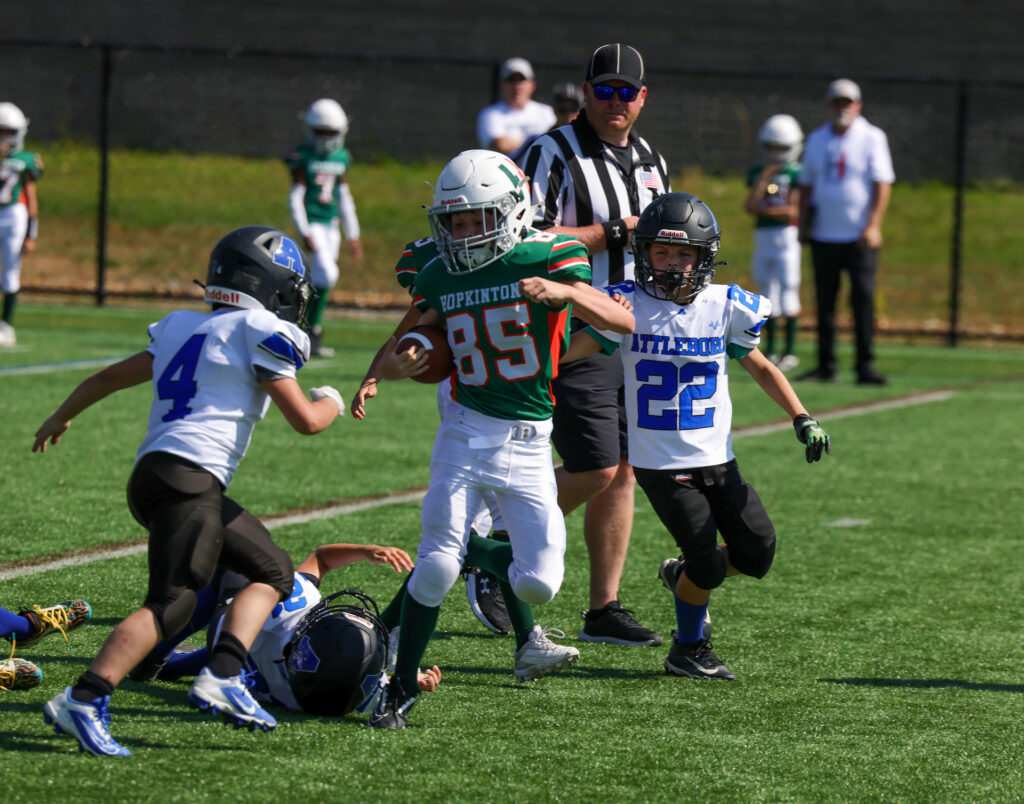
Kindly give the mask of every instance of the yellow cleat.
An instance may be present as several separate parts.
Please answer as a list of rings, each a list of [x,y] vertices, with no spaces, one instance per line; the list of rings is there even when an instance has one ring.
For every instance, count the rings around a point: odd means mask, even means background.
[[[42,671],[34,664],[25,660],[13,657],[0,664],[0,690],[8,690],[12,691],[27,690],[40,685],[43,677]]]
[[[19,612],[20,616],[27,617],[34,626],[34,632],[29,636],[17,641],[17,646],[23,648],[34,644],[49,634],[58,630],[68,643],[67,633],[81,626],[91,618],[92,612],[90,605],[86,601],[78,600],[69,600],[46,608],[34,606],[32,610],[23,610]]]

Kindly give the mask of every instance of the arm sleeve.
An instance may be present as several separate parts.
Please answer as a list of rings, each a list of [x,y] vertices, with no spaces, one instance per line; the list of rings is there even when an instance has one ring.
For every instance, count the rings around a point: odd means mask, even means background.
[[[349,186],[347,182],[342,182],[339,187],[339,207],[341,222],[345,236],[349,241],[359,240],[360,234],[360,229],[353,198]]]
[[[302,237],[308,237],[310,232],[305,206],[304,198],[306,189],[304,185],[296,183],[292,185],[289,195],[289,208],[291,216],[297,230]]]
[[[881,129],[876,129],[872,144],[871,165],[871,177],[872,181],[892,184],[895,180],[895,176],[887,136]]]

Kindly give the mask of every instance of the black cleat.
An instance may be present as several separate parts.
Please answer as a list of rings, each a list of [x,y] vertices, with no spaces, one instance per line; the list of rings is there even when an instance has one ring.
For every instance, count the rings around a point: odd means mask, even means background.
[[[369,727],[392,729],[396,730],[406,728],[407,714],[419,698],[419,690],[417,686],[414,692],[407,691],[400,678],[394,675],[383,690],[379,701],[368,721]]]
[[[837,378],[836,370],[829,370],[819,366],[794,378],[798,381],[808,381],[831,382],[835,382]]]
[[[712,651],[712,644],[706,639],[702,639],[695,643],[674,642],[669,654],[664,663],[665,671],[670,674],[698,679],[711,679],[736,680],[736,676],[730,671]]]
[[[586,624],[578,635],[581,640],[591,642],[601,642],[633,646],[658,646],[662,644],[662,637],[656,632],[642,626],[632,616],[632,610],[624,609],[617,600],[609,603],[604,608],[580,612]]]
[[[883,375],[872,369],[864,369],[858,373],[857,382],[858,385],[874,385],[883,386],[888,384],[887,378]]]
[[[506,635],[511,631],[512,626],[496,576],[479,568],[472,568],[465,572],[467,598],[472,612],[487,629],[499,635]]]

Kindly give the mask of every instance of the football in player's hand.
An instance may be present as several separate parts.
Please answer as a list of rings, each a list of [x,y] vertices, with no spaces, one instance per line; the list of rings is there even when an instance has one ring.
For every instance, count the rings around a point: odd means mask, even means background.
[[[447,340],[446,330],[434,325],[416,325],[400,338],[396,346],[396,352],[402,352],[414,344],[427,351],[427,370],[410,378],[422,383],[435,384],[447,379],[455,369],[453,356]]]

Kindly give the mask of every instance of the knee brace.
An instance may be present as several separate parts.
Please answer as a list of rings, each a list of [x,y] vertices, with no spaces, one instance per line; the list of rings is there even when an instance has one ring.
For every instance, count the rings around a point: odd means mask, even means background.
[[[760,579],[766,575],[772,565],[774,557],[776,542],[774,533],[762,543],[739,548],[734,548],[732,544],[729,545],[729,561],[736,570],[744,575]]]
[[[694,557],[686,556],[685,574],[699,589],[712,590],[720,586],[726,577],[727,569],[727,563],[726,558],[722,551],[716,548],[706,555],[701,555]]]
[[[557,588],[553,588],[547,583],[535,576],[517,575],[513,582],[510,578],[510,583],[517,598],[530,605],[542,605],[551,601],[557,592]]]
[[[415,571],[409,579],[408,591],[416,601],[425,606],[432,607],[440,606],[448,592],[455,583],[461,569],[461,563],[457,557],[439,552],[435,552],[417,559]]]

